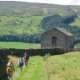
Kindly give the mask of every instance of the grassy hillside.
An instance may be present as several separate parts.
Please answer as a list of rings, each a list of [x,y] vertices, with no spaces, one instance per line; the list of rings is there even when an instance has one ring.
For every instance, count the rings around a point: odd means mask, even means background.
[[[54,56],[47,55],[44,57],[37,56],[33,57],[30,57],[30,59],[27,67],[24,67],[23,71],[21,73],[20,71],[18,67],[17,66],[16,71],[14,75],[14,79],[12,80],[27,80],[25,79],[32,80],[80,80],[80,63],[79,65],[80,61],[80,52],[70,52],[65,54],[59,55],[52,55]],[[15,59],[16,61],[14,61],[16,65],[17,60],[18,59]],[[9,58],[13,59],[12,57]]]
[[[31,3],[26,3],[28,2],[24,3],[26,2],[13,2],[7,1],[9,2],[6,1],[2,2],[4,1],[0,1],[0,15],[4,16],[4,15],[8,16],[12,15],[10,16],[21,16],[19,17],[31,16],[46,15],[60,14],[61,15],[70,15],[75,14],[75,9],[74,11],[75,7],[73,8],[70,6],[63,6],[59,5],[47,4]]]
[[[80,6],[67,6],[59,5],[47,4],[35,3],[19,2],[4,1],[0,1],[0,41],[16,41],[31,42],[35,42],[39,43],[40,41],[41,34],[45,31],[50,29],[56,26],[56,27],[60,26],[58,27],[64,27],[71,31],[73,33],[77,35],[75,36],[79,37],[79,38],[80,41],[80,35],[78,35],[80,33],[80,29],[76,27],[77,28],[69,26],[69,23],[73,22],[76,15],[77,16],[79,14],[80,10]],[[76,32],[77,31],[78,34],[76,34]],[[59,15],[57,16],[54,15]],[[78,38],[75,38],[77,39],[78,39]]]
[[[0,35],[11,35],[20,34],[18,35],[25,34],[30,35],[39,34],[44,31],[40,26],[41,24],[42,19],[46,16],[51,15],[57,14],[58,15],[65,16],[70,15],[74,15],[75,13],[74,9],[72,12],[72,7],[68,6],[55,5],[51,4],[32,3],[22,2],[16,2],[12,1],[14,2],[8,1],[0,1]]]
[[[43,16],[37,16],[23,17],[25,18],[21,17],[7,16],[0,16],[0,35],[7,35],[20,34],[30,34],[28,35],[34,34],[32,35],[40,33],[42,30],[39,26],[41,21],[43,18]]]
[[[61,55],[52,56],[47,59],[48,63],[46,64],[48,64],[48,68],[49,72],[47,73],[49,73],[49,77],[50,79],[48,80],[79,80],[80,78],[80,71],[79,73],[80,67],[80,63],[79,65],[80,59],[79,60],[80,56],[80,52],[72,52],[68,53]]]
[[[80,18],[76,18],[74,22],[69,25],[75,26],[80,28]]]

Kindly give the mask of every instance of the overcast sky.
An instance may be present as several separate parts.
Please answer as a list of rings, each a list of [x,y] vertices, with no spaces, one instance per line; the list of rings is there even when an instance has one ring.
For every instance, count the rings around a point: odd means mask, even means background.
[[[1,1],[18,1],[31,2],[44,3],[59,4],[64,5],[80,5],[80,0],[0,0]]]

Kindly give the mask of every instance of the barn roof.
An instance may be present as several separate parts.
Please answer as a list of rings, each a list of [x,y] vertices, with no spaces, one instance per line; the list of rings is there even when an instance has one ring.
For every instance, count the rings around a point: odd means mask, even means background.
[[[68,36],[73,36],[73,34],[64,28],[54,28],[56,29]]]
[[[56,28],[57,27],[54,28],[49,30],[44,33],[42,34],[44,34],[49,31],[51,31],[55,29],[59,31],[68,36],[73,36],[73,34],[64,28],[58,28],[60,27]]]

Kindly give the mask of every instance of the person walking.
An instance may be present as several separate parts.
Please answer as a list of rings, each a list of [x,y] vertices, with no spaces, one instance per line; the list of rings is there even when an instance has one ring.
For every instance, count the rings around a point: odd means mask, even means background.
[[[24,63],[23,59],[21,57],[18,61],[18,65],[19,65],[21,72],[22,70]]]
[[[7,69],[8,80],[12,80],[12,77],[15,70],[14,65],[14,63],[10,60],[7,64],[7,68],[6,71]]]
[[[27,52],[25,52],[24,56],[24,60],[25,66],[27,66],[29,58],[29,56]]]

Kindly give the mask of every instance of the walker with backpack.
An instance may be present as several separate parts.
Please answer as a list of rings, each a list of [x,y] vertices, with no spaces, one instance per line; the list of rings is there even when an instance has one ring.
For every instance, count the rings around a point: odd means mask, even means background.
[[[7,65],[6,72],[7,70],[8,79],[11,80],[12,80],[12,77],[15,70],[13,62],[10,60]]]
[[[24,62],[22,58],[20,58],[18,62],[18,64],[22,72],[22,68],[24,64]]]
[[[24,61],[26,66],[27,65],[29,58],[29,56],[27,52],[25,52],[24,57]]]

